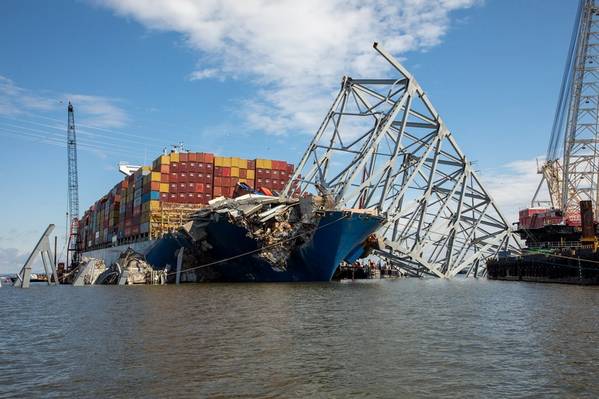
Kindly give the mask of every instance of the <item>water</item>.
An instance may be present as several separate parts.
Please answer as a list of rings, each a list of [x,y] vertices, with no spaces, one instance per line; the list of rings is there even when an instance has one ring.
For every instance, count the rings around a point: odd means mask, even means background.
[[[40,284],[28,290],[0,287],[0,397],[341,397],[597,397],[599,393],[599,288],[557,285],[461,280],[411,280],[316,284],[227,284],[121,287],[48,287]]]

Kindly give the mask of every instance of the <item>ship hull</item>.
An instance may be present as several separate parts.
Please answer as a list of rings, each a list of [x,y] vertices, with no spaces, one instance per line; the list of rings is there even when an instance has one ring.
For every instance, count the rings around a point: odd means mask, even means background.
[[[367,238],[376,231],[383,221],[381,217],[358,213],[337,211],[326,211],[321,217],[313,234],[290,251],[283,265],[274,265],[264,257],[260,256],[261,249],[257,241],[249,237],[245,229],[229,222],[228,218],[221,216],[207,226],[207,240],[212,248],[208,253],[202,254],[193,265],[186,264],[180,281],[205,282],[285,282],[316,281],[330,281],[340,263],[344,260],[351,261],[359,256],[363,251],[361,247]],[[155,268],[175,270],[177,250],[182,247],[190,253],[196,252],[192,242],[181,235],[169,235],[143,247],[147,261]],[[174,277],[171,273],[169,281],[174,281]]]
[[[317,228],[310,240],[291,251],[284,267],[276,267],[259,255],[258,245],[255,240],[248,237],[245,229],[230,223],[224,218],[208,225],[208,240],[213,247],[213,259],[232,259],[226,262],[218,263],[211,267],[210,275],[217,275],[221,281],[267,281],[280,282],[303,281],[330,281],[339,264],[351,253],[355,253],[362,244],[382,223],[382,218],[368,215],[337,211],[327,211],[320,220]]]

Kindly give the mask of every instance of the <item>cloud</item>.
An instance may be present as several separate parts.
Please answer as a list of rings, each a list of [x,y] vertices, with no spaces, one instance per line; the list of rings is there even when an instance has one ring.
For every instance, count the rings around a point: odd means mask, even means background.
[[[192,81],[199,80],[216,77],[219,73],[219,70],[215,68],[208,68],[206,69],[198,70],[193,72],[188,76],[188,80]]]
[[[450,27],[450,15],[452,11],[470,7],[480,1],[474,0],[374,0],[370,1],[272,0],[109,0],[100,4],[113,10],[117,15],[133,18],[151,30],[180,32],[189,47],[197,51],[199,69],[188,76],[189,81],[216,77],[247,80],[260,88],[257,95],[245,101],[244,116],[250,127],[276,134],[297,131],[313,133],[323,117],[343,75],[372,76],[384,72],[386,64],[380,61],[373,62],[372,42],[378,41],[389,51],[395,54],[428,49],[439,44]]]
[[[35,91],[18,86],[14,81],[0,74],[0,116],[21,117],[29,113],[39,114],[41,112],[48,112],[64,110],[66,102],[72,101],[76,109],[78,121],[96,127],[112,128],[125,126],[128,120],[126,111],[117,104],[121,101],[114,98],[76,93],[72,94],[57,93],[53,95],[47,94],[41,94]]]
[[[0,248],[0,274],[8,274],[17,273],[21,268],[24,264],[29,254],[16,248]]]
[[[127,124],[128,118],[126,112],[116,104],[119,100],[105,97],[79,94],[69,94],[64,96],[72,102],[78,113],[83,114],[83,123],[94,127],[113,128],[123,127]]]
[[[499,208],[510,223],[514,222],[518,220],[518,211],[523,208],[529,207],[535,191],[540,181],[541,177],[537,172],[537,162],[542,163],[544,157],[540,156],[534,159],[524,160],[518,160],[507,163],[496,169],[481,172],[481,179],[484,185],[495,201]]]
[[[0,76],[0,115],[10,115],[12,116],[20,114],[28,110],[33,111],[49,111],[56,108],[58,105],[58,101],[34,95],[30,91],[18,86],[10,79],[1,75]]]

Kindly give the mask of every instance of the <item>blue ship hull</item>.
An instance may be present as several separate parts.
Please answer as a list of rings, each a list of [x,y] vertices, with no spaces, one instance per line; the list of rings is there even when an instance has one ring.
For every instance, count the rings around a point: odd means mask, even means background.
[[[209,224],[206,228],[208,235],[207,240],[213,247],[208,256],[198,262],[198,266],[216,261],[227,260],[208,267],[195,269],[199,281],[250,282],[330,281],[340,263],[344,260],[352,262],[363,253],[362,245],[369,236],[379,228],[383,221],[381,217],[357,213],[338,211],[326,211],[319,221],[317,229],[309,240],[293,248],[283,268],[275,267],[263,257],[258,256],[258,243],[248,236],[245,229],[229,222],[227,217],[223,216]],[[172,265],[176,264],[174,253],[178,247],[190,247],[191,243],[179,236],[170,236],[162,239],[146,255],[147,260],[155,266]]]

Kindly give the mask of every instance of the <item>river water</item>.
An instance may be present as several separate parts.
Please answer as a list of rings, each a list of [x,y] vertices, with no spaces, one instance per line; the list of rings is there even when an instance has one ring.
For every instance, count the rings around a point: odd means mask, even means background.
[[[145,397],[339,397],[451,397],[598,397],[599,389],[599,288],[544,284],[497,282],[482,280],[424,280],[409,279],[315,284],[223,284],[117,287],[49,287],[37,284],[28,290],[0,287],[0,397],[7,397]]]

